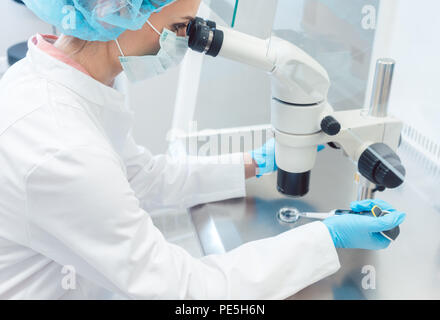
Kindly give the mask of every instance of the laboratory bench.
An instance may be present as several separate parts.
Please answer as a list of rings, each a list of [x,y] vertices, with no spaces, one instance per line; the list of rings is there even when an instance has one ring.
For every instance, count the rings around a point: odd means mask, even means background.
[[[405,184],[399,188],[379,193],[377,197],[390,203],[398,209],[407,213],[406,221],[401,225],[400,237],[385,250],[375,251],[345,249],[337,249],[341,265],[340,270],[333,275],[306,288],[289,298],[294,299],[440,299],[440,213],[411,189],[411,185]],[[247,197],[200,205],[190,209],[189,214],[200,245],[202,255],[225,253],[247,242],[274,236],[313,221],[312,219],[302,218],[295,223],[283,223],[277,217],[278,210],[284,207],[294,207],[302,211],[327,212],[336,208],[348,208],[351,201],[356,199],[355,165],[339,151],[328,148],[320,153],[312,175],[309,194],[302,198],[287,198],[276,191],[276,174],[271,174],[258,179],[254,178],[246,182]]]

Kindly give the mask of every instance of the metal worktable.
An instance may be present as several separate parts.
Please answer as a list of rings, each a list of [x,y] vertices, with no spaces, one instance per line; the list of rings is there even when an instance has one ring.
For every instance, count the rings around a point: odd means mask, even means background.
[[[388,249],[380,251],[352,250],[344,249],[338,250],[341,268],[336,274],[312,285],[291,297],[291,299],[440,299],[440,213],[435,210],[409,188],[407,184],[402,187],[379,194],[378,197],[391,203],[400,210],[407,213],[407,219],[401,227],[401,235]],[[226,252],[246,242],[273,236],[312,221],[304,218],[296,223],[289,225],[279,222],[276,216],[277,211],[284,206],[292,206],[305,211],[329,211],[335,208],[347,208],[350,202],[356,198],[356,186],[354,180],[355,166],[338,151],[327,149],[319,154],[316,166],[312,173],[311,190],[306,197],[298,199],[289,199],[276,192],[276,174],[257,179],[247,180],[247,197],[202,205],[190,209],[190,214],[204,254],[216,254]],[[374,282],[375,288],[370,288]]]

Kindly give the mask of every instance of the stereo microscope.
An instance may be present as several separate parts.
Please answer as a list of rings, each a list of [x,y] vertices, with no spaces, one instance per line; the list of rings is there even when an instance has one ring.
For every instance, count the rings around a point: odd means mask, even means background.
[[[346,156],[356,162],[360,173],[381,190],[400,186],[404,182],[405,170],[396,151],[400,141],[402,122],[392,117],[364,114],[361,110],[335,111],[326,99],[330,86],[330,79],[325,69],[306,52],[289,42],[274,36],[266,40],[261,39],[227,28],[219,26],[214,22],[197,17],[188,26],[189,48],[212,57],[221,57],[255,67],[269,74],[271,78],[272,89],[271,121],[275,139],[275,157],[278,168],[277,189],[283,194],[294,197],[300,197],[306,195],[309,189],[311,171],[315,164],[318,145],[326,143],[333,147],[342,148]]]

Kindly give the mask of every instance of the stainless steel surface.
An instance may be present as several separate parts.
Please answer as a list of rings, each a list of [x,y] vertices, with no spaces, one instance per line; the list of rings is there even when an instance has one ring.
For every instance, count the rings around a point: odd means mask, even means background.
[[[185,210],[162,209],[164,210],[156,210],[149,212],[154,224],[161,232],[167,241],[179,246],[183,248],[194,257],[202,257],[202,252],[197,235],[188,212]]]
[[[357,190],[357,200],[359,201],[367,199],[374,199],[376,194],[374,191],[376,187],[376,185],[371,182],[367,179],[363,177],[359,172],[358,174],[358,178],[359,180]]]
[[[380,251],[350,250],[338,250],[341,268],[336,274],[312,285],[291,297],[291,299],[440,299],[440,238],[438,232],[440,225],[440,213],[436,211],[414,193],[407,184],[400,188],[379,194],[378,197],[391,203],[399,209],[407,213],[407,219],[401,227],[401,235],[387,250]],[[252,179],[247,182],[247,197],[203,205],[191,209],[190,211],[204,254],[224,253],[246,242],[273,236],[314,220],[301,218],[297,223],[287,224],[280,222],[277,218],[278,209],[285,207],[295,207],[302,211],[312,211],[325,212],[337,208],[348,208],[350,202],[356,198],[356,189],[354,181],[355,166],[339,152],[327,149],[319,154],[316,167],[312,172],[311,192],[305,197],[298,199],[286,199],[275,190],[276,176],[272,174],[259,179]],[[374,288],[364,286],[375,284]]]
[[[375,77],[373,83],[373,88],[371,100],[370,105],[370,115],[377,117],[386,117],[388,113],[388,105],[394,72],[395,62],[394,60],[387,58],[382,58],[377,61],[376,66]]]

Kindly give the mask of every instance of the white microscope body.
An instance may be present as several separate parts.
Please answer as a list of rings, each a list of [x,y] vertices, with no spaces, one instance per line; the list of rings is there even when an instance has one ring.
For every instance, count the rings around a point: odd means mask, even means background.
[[[213,23],[197,18],[188,29],[190,48],[208,55],[219,56],[255,67],[268,73],[272,80],[272,93],[271,120],[276,142],[276,161],[278,168],[278,190],[286,195],[295,196],[302,196],[307,193],[310,179],[310,171],[315,166],[318,144],[332,143],[341,147],[347,156],[359,164],[360,172],[373,183],[391,188],[401,185],[405,171],[398,157],[395,153],[399,145],[402,123],[393,117],[377,117],[363,114],[362,110],[339,111],[335,112],[327,100],[330,83],[329,77],[325,69],[308,54],[288,41],[275,37],[265,40],[244,34],[228,28],[218,27]],[[369,148],[374,145],[379,148]],[[390,160],[383,163],[384,159]]]

